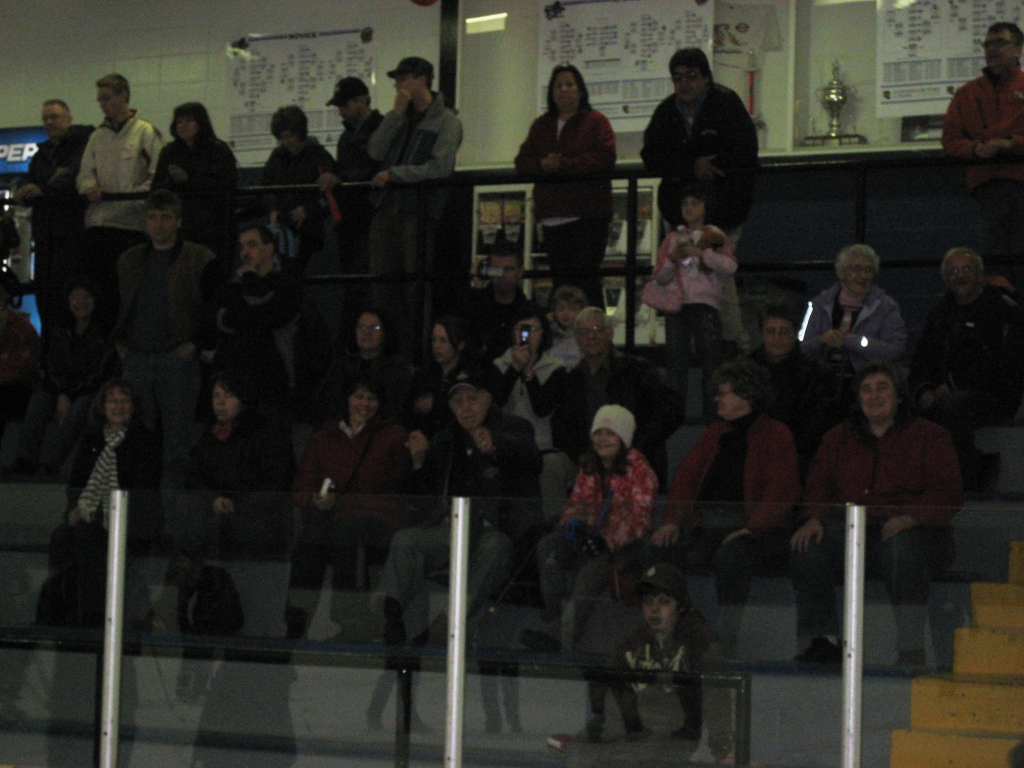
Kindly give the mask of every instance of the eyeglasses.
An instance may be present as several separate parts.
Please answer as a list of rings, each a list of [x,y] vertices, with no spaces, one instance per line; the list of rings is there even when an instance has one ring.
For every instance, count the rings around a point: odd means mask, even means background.
[[[672,73],[671,78],[674,84],[675,83],[682,81],[694,82],[703,78],[704,76],[702,72],[695,70],[685,70],[674,72]]]
[[[379,331],[383,329],[383,326],[380,324],[361,324],[357,326],[357,330],[362,331]]]
[[[876,273],[873,267],[869,265],[848,264],[843,270],[846,271],[857,274],[865,274],[872,275]]]
[[[966,265],[961,267],[950,268],[947,272],[947,276],[968,275],[973,275],[977,273],[975,266],[971,265]]]

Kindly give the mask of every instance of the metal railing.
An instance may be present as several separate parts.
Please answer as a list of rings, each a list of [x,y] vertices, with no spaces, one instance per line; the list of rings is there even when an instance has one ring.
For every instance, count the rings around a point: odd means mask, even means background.
[[[425,195],[435,189],[463,189],[512,184],[575,182],[588,179],[626,181],[625,249],[623,266],[582,272],[553,272],[549,270],[527,270],[524,278],[577,277],[624,278],[625,302],[624,328],[626,349],[635,345],[635,317],[638,306],[638,279],[650,275],[650,267],[638,262],[637,206],[641,180],[655,178],[638,163],[621,163],[613,173],[567,179],[525,177],[506,169],[459,171],[448,178],[417,183],[421,219],[425,221]],[[944,157],[937,150],[866,155],[802,158],[763,158],[756,170],[759,176],[801,173],[853,173],[853,181],[848,195],[855,202],[851,226],[854,241],[864,242],[868,226],[869,179],[873,173],[883,171],[965,167],[977,163]],[[328,274],[305,277],[305,283],[312,285],[371,285],[377,283],[414,282],[420,285],[468,279],[465,269],[457,273],[439,271],[429,261],[426,237],[419,239],[420,251],[414,272],[398,275]],[[830,271],[833,267],[832,258],[822,260],[746,263],[739,265],[739,274],[748,274],[805,271]],[[224,211],[231,211],[239,198],[254,197],[281,192],[318,190],[315,184],[242,187],[228,193],[206,193],[201,196],[224,201]],[[937,257],[886,259],[887,268],[935,267],[938,262]],[[105,201],[143,199],[146,193],[111,193],[104,196]],[[415,316],[429,322],[424,315],[424,291],[419,290]],[[225,227],[231,243],[235,226],[233,216],[225,216]],[[341,185],[346,188],[369,188],[369,182],[347,182]],[[1014,264],[1016,258],[989,259],[990,264]],[[1019,158],[1000,162],[1019,163]],[[464,242],[468,254],[472,247]]]

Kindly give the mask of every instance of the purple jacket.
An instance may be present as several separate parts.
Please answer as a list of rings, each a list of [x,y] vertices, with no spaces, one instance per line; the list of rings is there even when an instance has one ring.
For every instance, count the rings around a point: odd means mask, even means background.
[[[876,285],[872,285],[867,292],[864,304],[844,342],[854,369],[858,370],[871,359],[879,358],[892,362],[898,361],[905,351],[907,336],[905,325],[897,302]],[[822,335],[833,327],[833,309],[842,284],[837,283],[814,298],[802,342],[804,350],[813,355],[822,356],[826,355],[826,347],[821,341]]]

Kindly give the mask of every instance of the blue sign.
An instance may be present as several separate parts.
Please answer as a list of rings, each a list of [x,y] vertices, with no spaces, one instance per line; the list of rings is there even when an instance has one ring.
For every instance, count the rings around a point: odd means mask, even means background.
[[[0,129],[0,175],[9,174],[22,174],[27,172],[31,158],[38,150],[38,145],[49,138],[40,126],[32,127]]]

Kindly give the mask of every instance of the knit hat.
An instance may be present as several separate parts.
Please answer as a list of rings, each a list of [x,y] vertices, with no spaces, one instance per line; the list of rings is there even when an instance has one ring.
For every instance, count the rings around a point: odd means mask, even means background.
[[[595,415],[590,432],[591,436],[597,429],[606,428],[617,434],[626,449],[630,448],[636,427],[635,419],[632,413],[623,406],[611,404],[602,406]]]
[[[679,606],[684,612],[690,608],[691,604],[686,578],[683,572],[668,563],[659,563],[649,568],[644,574],[637,587],[637,592],[641,597],[645,594],[664,593],[676,599]]]

